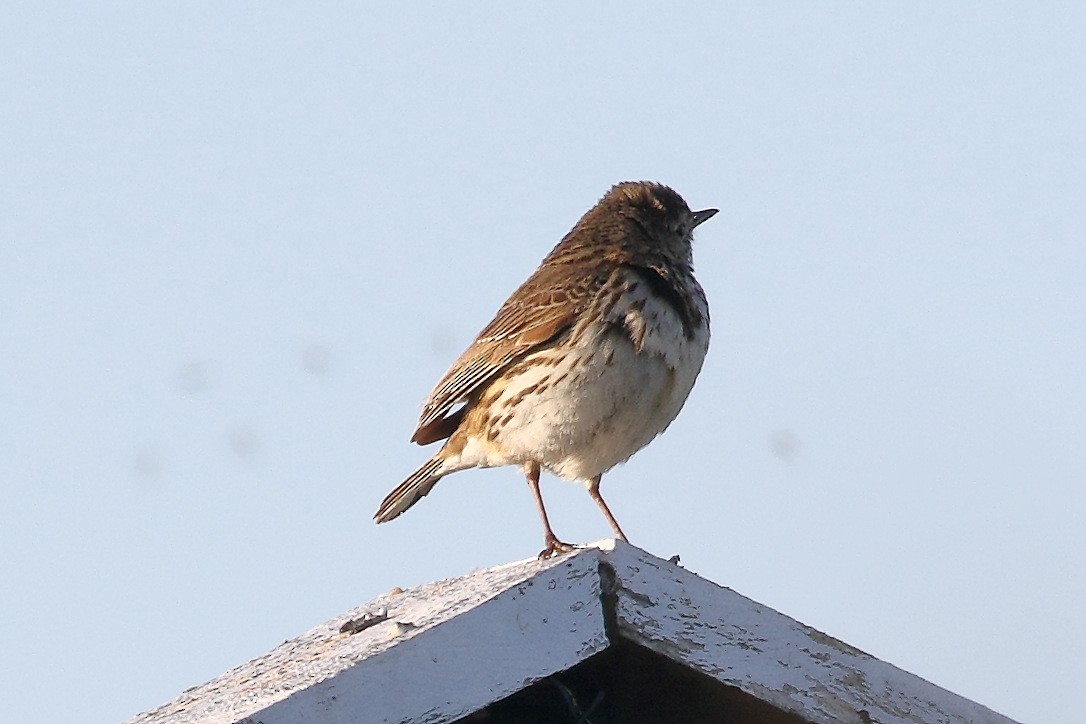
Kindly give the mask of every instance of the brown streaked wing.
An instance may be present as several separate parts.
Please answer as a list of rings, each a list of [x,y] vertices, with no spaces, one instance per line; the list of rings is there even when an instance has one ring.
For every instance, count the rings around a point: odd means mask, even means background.
[[[537,270],[503,305],[495,317],[479,334],[438,383],[427,402],[411,440],[420,444],[426,444],[446,437],[454,432],[461,416],[459,411],[452,416],[446,417],[453,406],[466,400],[504,368],[529,353],[543,346],[571,326],[586,304],[596,284],[585,284],[585,279],[564,265],[560,267],[544,266]]]

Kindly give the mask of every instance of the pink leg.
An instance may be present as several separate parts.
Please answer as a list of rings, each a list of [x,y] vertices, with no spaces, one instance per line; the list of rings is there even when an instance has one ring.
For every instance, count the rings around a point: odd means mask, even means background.
[[[524,472],[531,490],[544,528],[545,542],[545,549],[538,554],[541,560],[558,554],[575,550],[575,546],[559,541],[551,528],[539,487],[540,467],[538,463],[525,463]]]
[[[601,510],[608,522],[619,539],[627,542],[627,538],[603,499],[599,491],[602,475],[598,475],[589,482],[588,489],[589,494]]]

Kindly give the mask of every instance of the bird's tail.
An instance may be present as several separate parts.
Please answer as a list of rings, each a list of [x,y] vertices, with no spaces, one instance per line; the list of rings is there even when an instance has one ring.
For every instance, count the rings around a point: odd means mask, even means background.
[[[419,468],[385,497],[374,517],[375,523],[382,523],[393,519],[400,515],[426,495],[442,477],[445,473],[439,472],[444,462],[437,458],[433,458]]]

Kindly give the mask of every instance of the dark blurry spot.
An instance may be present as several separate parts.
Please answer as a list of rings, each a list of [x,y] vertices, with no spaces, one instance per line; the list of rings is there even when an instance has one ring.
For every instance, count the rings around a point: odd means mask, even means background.
[[[250,459],[255,456],[259,447],[259,441],[255,433],[248,426],[238,426],[231,431],[229,435],[229,443],[232,450],[237,457],[244,459]]]
[[[455,352],[455,340],[453,335],[448,331],[444,329],[434,329],[431,333],[431,349],[435,356],[441,357],[445,357],[449,356]]]
[[[177,373],[177,384],[180,390],[187,394],[197,394],[203,392],[209,387],[209,376],[207,365],[202,362],[190,362],[180,367]]]
[[[135,474],[139,477],[149,479],[157,477],[161,473],[162,467],[162,457],[158,450],[148,445],[137,450],[135,454],[133,467]]]
[[[795,434],[788,430],[778,430],[770,433],[768,440],[770,449],[773,454],[779,458],[787,462],[791,462],[795,460],[799,453],[800,449],[800,440]]]
[[[302,365],[304,370],[308,373],[316,376],[320,376],[328,373],[330,366],[330,351],[324,345],[318,344],[311,344],[304,349],[302,353]]]

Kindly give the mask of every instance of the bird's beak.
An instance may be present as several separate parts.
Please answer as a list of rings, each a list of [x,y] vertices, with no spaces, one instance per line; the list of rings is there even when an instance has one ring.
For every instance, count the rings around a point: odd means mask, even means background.
[[[692,212],[693,224],[692,228],[696,227],[708,220],[718,213],[718,209],[706,209],[704,210],[696,211]]]

